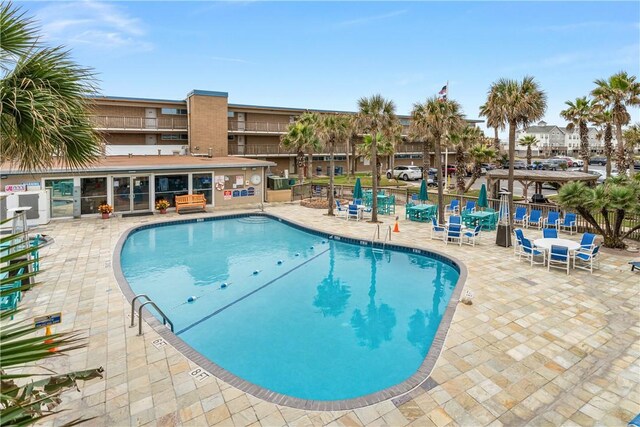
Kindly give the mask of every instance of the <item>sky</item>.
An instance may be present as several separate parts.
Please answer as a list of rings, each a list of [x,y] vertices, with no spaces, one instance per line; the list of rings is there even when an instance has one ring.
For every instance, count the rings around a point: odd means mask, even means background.
[[[500,78],[520,79],[526,75],[534,76],[549,98],[545,122],[564,125],[559,115],[566,101],[590,94],[596,78],[605,78],[621,70],[640,77],[640,2],[270,2],[256,1],[194,2],[124,2],[84,1],[80,2],[16,2],[26,14],[34,17],[41,27],[43,41],[51,45],[64,45],[71,49],[75,61],[96,71],[102,95],[170,99],[182,99],[193,89],[229,92],[229,103],[353,111],[357,109],[357,99],[379,93],[396,103],[398,114],[410,114],[413,104],[436,94],[448,81],[450,98],[459,102],[468,118],[477,118],[491,83]],[[638,109],[631,111],[634,121],[640,121]]]

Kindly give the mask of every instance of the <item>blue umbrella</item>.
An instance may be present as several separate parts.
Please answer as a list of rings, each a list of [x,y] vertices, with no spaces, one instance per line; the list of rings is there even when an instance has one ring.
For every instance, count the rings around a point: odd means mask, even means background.
[[[478,207],[486,208],[488,207],[487,192],[485,184],[482,184],[479,195],[477,203]]]
[[[363,197],[363,192],[362,190],[360,178],[358,177],[356,180],[353,192],[353,198],[356,199],[362,199]]]
[[[425,180],[423,178],[421,185],[419,195],[419,200],[423,201],[427,201],[428,199],[427,185]]]

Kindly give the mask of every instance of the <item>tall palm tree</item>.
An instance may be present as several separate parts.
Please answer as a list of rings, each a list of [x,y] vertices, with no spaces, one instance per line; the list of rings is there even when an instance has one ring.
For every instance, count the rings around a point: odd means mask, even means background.
[[[429,133],[429,129],[422,126],[417,125],[415,121],[412,120],[409,128],[409,137],[421,145],[422,151],[422,165],[423,179],[428,179],[429,175],[428,175],[430,167],[430,153],[433,147],[433,136]]]
[[[492,84],[490,88],[485,106],[486,110],[498,126],[504,128],[507,124],[509,128],[509,165],[508,178],[509,204],[509,211],[513,213],[513,192],[515,151],[516,129],[520,126],[525,127],[530,123],[543,117],[547,104],[547,97],[533,77],[527,76],[520,81],[502,78]]]
[[[101,137],[93,128],[90,118],[90,104],[88,95],[95,95],[97,90],[92,70],[80,66],[71,60],[71,54],[61,46],[52,48],[44,46],[38,41],[39,31],[31,20],[9,2],[0,5],[0,138],[2,142],[0,153],[0,162],[11,162],[24,170],[34,171],[51,167],[57,161],[69,167],[75,168],[87,165],[97,159],[101,152]]]
[[[441,100],[434,96],[429,98],[423,103],[415,103],[411,114],[414,124],[422,134],[429,134],[433,137],[435,152],[435,159],[438,178],[437,182],[438,186],[438,216],[441,224],[444,220],[444,201],[443,188],[444,178],[441,155],[442,155],[442,145],[447,135],[454,132],[466,124],[463,117],[460,104],[453,100]]]
[[[465,179],[467,172],[465,161],[465,151],[474,144],[479,141],[484,137],[482,130],[474,126],[468,125],[458,131],[450,133],[447,139],[450,146],[455,149],[456,165],[456,185],[459,193],[464,194],[466,187]]]
[[[487,117],[487,126],[494,129],[493,147],[497,154],[501,152],[501,148],[499,136],[499,130],[504,129],[505,125],[501,119],[500,106],[496,105],[496,100],[490,92],[486,103],[480,106],[480,116]]]
[[[391,138],[385,137],[382,133],[378,133],[375,138],[377,147],[376,148],[377,158],[376,177],[375,179],[379,184],[381,176],[382,161],[380,161],[381,157],[390,157],[394,155],[395,151],[395,146],[397,142],[395,138]],[[366,135],[362,138],[362,142],[357,147],[357,153],[367,159],[371,160],[371,154],[373,137],[370,135]]]
[[[604,139],[604,154],[607,160],[605,167],[606,173],[606,178],[610,178],[612,168],[611,164],[614,150],[612,142],[613,136],[612,124],[613,122],[613,116],[612,111],[598,104],[598,109],[594,115],[593,119],[598,129],[597,135],[598,139]]]
[[[624,139],[623,137],[622,126],[628,124],[631,118],[626,107],[632,107],[640,105],[640,83],[636,82],[636,76],[631,76],[627,72],[621,71],[611,76],[607,79],[598,79],[594,81],[597,86],[591,93],[599,103],[604,105],[611,109],[613,121],[616,131],[616,138],[618,142],[617,153],[617,159],[618,171],[626,174],[627,166]]]
[[[336,143],[341,143],[346,141],[350,138],[351,132],[350,119],[348,116],[339,114],[326,114],[319,117],[317,129],[317,137],[328,150],[330,154],[330,165],[329,180],[328,215],[333,217],[334,199],[335,151]]]
[[[473,169],[472,176],[464,191],[466,193],[480,176],[481,174],[481,164],[487,162],[491,161],[497,155],[495,150],[482,143],[477,143],[469,149],[469,155],[473,162]]]
[[[393,101],[384,99],[381,95],[377,94],[368,98],[364,97],[358,100],[359,111],[357,115],[358,128],[366,135],[374,137],[380,133],[384,136],[390,136],[397,128],[398,119],[395,112],[396,107]],[[372,191],[373,189],[372,208],[372,215],[371,222],[377,222],[377,197],[376,197],[378,185],[377,178],[378,173],[377,144],[371,144]]]
[[[318,150],[320,146],[320,141],[317,136],[316,131],[316,125],[318,121],[317,115],[314,113],[305,112],[293,123],[288,126],[285,134],[281,135],[281,145],[286,149],[291,150],[295,150],[297,154],[297,160],[298,176],[304,184],[305,172],[305,151],[311,151]],[[310,162],[307,169],[311,168]]]
[[[566,128],[569,132],[573,132],[576,127],[578,128],[580,137],[580,158],[584,161],[583,170],[587,174],[589,165],[590,153],[588,135],[588,122],[592,121],[596,110],[595,104],[593,100],[589,100],[585,97],[576,98],[575,102],[567,101],[565,103],[568,108],[560,112],[561,117],[569,122]]]
[[[640,148],[640,123],[636,123],[625,130],[623,134],[628,152],[630,155],[627,160],[629,163],[631,170],[634,170],[634,158],[633,154],[636,148]]]
[[[539,142],[536,136],[532,135],[525,135],[519,140],[519,144],[527,147],[527,151],[526,155],[527,163],[528,166],[531,166],[532,162],[532,146],[537,144]]]

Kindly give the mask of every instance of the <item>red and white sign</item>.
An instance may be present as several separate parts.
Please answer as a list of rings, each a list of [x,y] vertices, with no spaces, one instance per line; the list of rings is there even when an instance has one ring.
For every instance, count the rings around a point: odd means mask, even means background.
[[[27,187],[26,189],[27,186],[23,184],[18,184],[16,185],[5,185],[5,192],[21,192],[26,191]]]
[[[230,190],[225,190],[223,194],[223,196],[224,200],[228,200],[232,198],[232,191]]]

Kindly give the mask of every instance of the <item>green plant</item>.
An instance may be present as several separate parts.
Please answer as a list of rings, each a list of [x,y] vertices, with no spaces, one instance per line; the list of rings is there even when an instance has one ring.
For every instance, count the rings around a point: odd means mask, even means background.
[[[100,213],[105,214],[109,214],[113,212],[113,207],[105,202],[102,202],[97,208]]]
[[[155,209],[158,210],[165,210],[170,207],[170,204],[167,200],[163,199],[159,199],[155,204]]]

